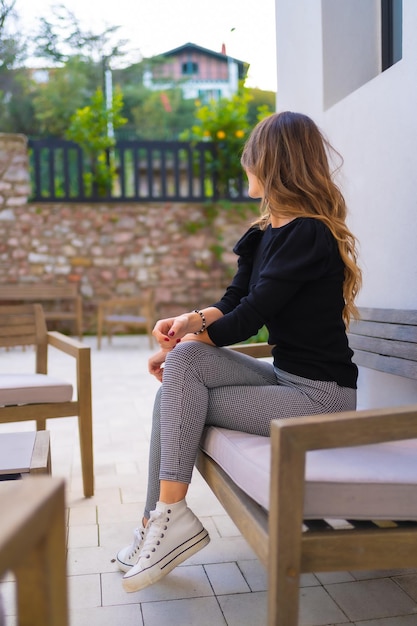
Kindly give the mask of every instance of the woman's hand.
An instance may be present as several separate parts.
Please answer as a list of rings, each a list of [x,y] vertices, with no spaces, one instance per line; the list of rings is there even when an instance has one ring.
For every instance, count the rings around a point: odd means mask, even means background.
[[[189,331],[189,316],[186,314],[175,317],[159,320],[155,325],[152,334],[163,350],[164,349],[172,349]]]
[[[162,366],[165,362],[166,357],[169,351],[170,350],[165,350],[161,349],[156,353],[149,358],[148,363],[148,369],[149,373],[153,375],[161,382],[163,378],[163,368]]]
[[[152,334],[163,350],[171,350],[182,340],[190,340],[201,341],[213,345],[206,332],[201,333],[203,322],[206,328],[212,323],[223,316],[220,310],[214,307],[205,308],[200,314],[197,310],[174,317],[160,320],[155,324]]]

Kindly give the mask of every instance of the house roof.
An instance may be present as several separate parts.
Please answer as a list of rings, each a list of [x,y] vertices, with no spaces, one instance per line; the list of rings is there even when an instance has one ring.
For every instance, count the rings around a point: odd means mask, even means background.
[[[160,56],[166,57],[175,56],[183,52],[198,52],[207,56],[209,56],[225,62],[229,59],[237,63],[238,66],[239,78],[243,78],[246,74],[249,67],[249,63],[240,60],[230,56],[221,52],[217,52],[203,47],[190,42],[188,43],[163,53],[162,52]]]

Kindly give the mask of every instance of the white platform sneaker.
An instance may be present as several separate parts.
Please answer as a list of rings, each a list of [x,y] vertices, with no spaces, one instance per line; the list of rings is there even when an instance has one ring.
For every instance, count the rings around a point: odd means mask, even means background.
[[[124,572],[127,572],[137,563],[141,549],[143,544],[145,530],[142,526],[135,529],[134,532],[133,543],[120,550],[117,554],[116,559],[119,569]]]
[[[207,531],[202,525],[200,521],[186,505],[186,500],[173,504],[157,503],[156,508],[151,514],[146,528],[145,535],[137,563],[124,575],[122,584],[125,591],[134,592],[145,588],[161,579],[178,565],[200,550],[209,543],[210,539]]]

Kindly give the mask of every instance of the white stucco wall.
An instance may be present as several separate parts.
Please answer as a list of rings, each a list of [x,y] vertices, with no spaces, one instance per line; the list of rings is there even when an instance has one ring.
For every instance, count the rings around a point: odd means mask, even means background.
[[[364,284],[357,304],[373,307],[417,309],[417,35],[417,1],[403,0],[403,58],[385,72],[379,74],[326,110],[323,95],[322,0],[276,0],[277,48],[277,110],[292,110],[306,113],[314,119],[344,158],[343,175],[339,180],[349,206],[349,225],[360,241],[360,260],[364,276]],[[407,396],[408,401],[417,401],[417,387],[414,381],[405,381],[412,396]],[[387,403],[392,404],[394,400],[388,393]]]

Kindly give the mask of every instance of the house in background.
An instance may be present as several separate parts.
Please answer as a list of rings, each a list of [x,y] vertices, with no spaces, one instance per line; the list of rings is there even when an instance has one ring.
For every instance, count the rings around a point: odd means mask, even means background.
[[[144,84],[148,89],[157,90],[165,90],[177,85],[181,87],[185,99],[199,99],[204,102],[214,99],[229,98],[237,92],[239,81],[245,78],[249,67],[247,63],[228,56],[224,44],[220,53],[201,47],[192,43],[187,44],[161,54],[161,63],[144,73]]]
[[[360,242],[360,261],[363,271],[363,285],[358,301],[360,306],[417,310],[417,205],[416,192],[417,152],[417,2],[413,0],[275,0],[277,39],[277,110],[299,111],[312,117],[345,160],[338,180],[347,201],[349,211],[348,223]],[[375,384],[363,386],[378,393],[366,403],[395,405],[397,399],[403,403],[417,401],[416,382],[411,380],[393,381],[389,375],[369,370],[360,374],[372,379]]]

